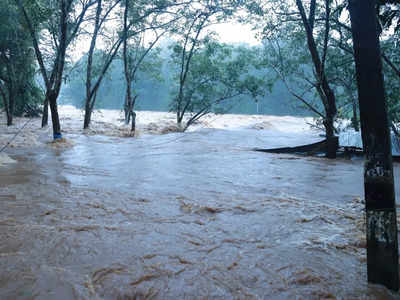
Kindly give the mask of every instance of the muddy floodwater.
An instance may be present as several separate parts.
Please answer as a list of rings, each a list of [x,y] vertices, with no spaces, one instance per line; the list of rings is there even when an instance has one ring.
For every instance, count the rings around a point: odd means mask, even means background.
[[[329,159],[254,152],[253,147],[293,146],[319,140],[315,134],[291,134],[277,131],[244,129],[238,130],[202,129],[194,132],[159,135],[144,135],[138,138],[125,138],[71,134],[66,138],[74,143],[72,147],[60,148],[47,145],[26,149],[8,149],[7,154],[18,162],[0,167],[0,299],[399,299],[397,295],[380,286],[367,284],[363,210],[362,160]],[[395,164],[396,184],[399,177],[399,165]],[[395,194],[400,197],[398,183]]]

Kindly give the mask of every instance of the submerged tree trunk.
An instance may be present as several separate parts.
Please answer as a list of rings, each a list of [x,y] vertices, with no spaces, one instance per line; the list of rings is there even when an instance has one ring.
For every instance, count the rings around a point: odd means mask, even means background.
[[[130,121],[130,117],[128,105],[126,104],[124,107],[125,121],[125,125],[128,125]]]
[[[91,120],[91,116],[92,112],[88,106],[87,104],[85,107],[84,124],[83,128],[85,129],[89,128]]]
[[[7,96],[1,87],[0,88],[0,93],[2,97],[3,101],[4,108],[6,113],[7,121],[7,126],[11,126],[12,124],[12,115],[10,113],[8,102]]]
[[[97,97],[97,90],[95,90],[93,95],[92,97],[92,101],[86,101],[85,107],[84,126],[83,128],[85,129],[89,128],[91,121],[91,116],[93,112]]]
[[[6,110],[7,120],[7,126],[12,126],[13,124],[13,120],[12,115],[8,112],[10,111]]]
[[[55,93],[51,93],[53,94],[50,94],[48,99],[49,101],[51,113],[53,129],[53,135],[54,139],[58,139],[62,137],[61,133],[59,116],[58,112],[57,101],[57,94]]]
[[[180,114],[178,111],[177,114],[177,126],[180,128],[182,128],[183,114]]]
[[[48,113],[49,99],[47,95],[46,96],[43,105],[42,122],[41,126],[42,128],[48,125]]]
[[[366,206],[367,248],[367,254],[368,282],[383,284],[390,289],[399,290],[398,244],[396,210],[390,132],[388,126],[387,114],[380,48],[378,36],[376,12],[376,0],[349,0],[349,9],[351,18],[354,50],[357,78],[362,136],[366,159],[364,167],[364,182]]]
[[[326,134],[327,145],[326,150],[326,157],[329,158],[336,158],[337,148],[338,150],[339,145],[338,138],[335,134],[334,121],[335,114],[331,113],[329,113],[328,114],[329,110],[327,110],[327,116],[324,121],[324,125]]]
[[[7,120],[7,126],[11,126],[12,124],[12,115],[10,115],[9,107],[8,102],[7,96],[5,92],[1,83],[0,84],[0,93],[3,100],[4,109],[5,109]]]
[[[15,104],[15,93],[13,85],[10,85],[9,92],[8,112],[7,119],[7,125],[10,126],[12,125],[13,121],[14,112]]]
[[[128,91],[127,94],[125,98],[124,108],[125,120],[125,124],[128,125],[130,121],[130,115],[129,110],[130,112],[129,105],[130,99],[129,101]]]
[[[7,124],[7,126],[12,126],[13,124],[13,117],[8,108],[6,108]]]
[[[132,110],[130,114],[132,118],[131,131],[134,135],[135,132],[136,124],[136,113],[133,111]]]
[[[132,98],[130,94],[131,90],[128,86],[127,88],[127,92],[124,110],[125,110],[125,123],[127,126],[130,122],[131,118],[132,118],[131,132],[135,133],[136,121],[136,114],[134,111],[134,106],[138,95],[136,95]]]
[[[134,110],[135,103],[138,96],[139,95],[135,95],[132,99],[130,84],[130,80],[128,80],[128,85],[127,85],[125,101],[124,107],[125,117],[125,123],[127,126],[130,122],[130,119]]]

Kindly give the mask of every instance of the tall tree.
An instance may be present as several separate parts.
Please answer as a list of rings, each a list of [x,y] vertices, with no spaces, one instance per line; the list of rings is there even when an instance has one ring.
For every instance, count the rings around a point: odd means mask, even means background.
[[[338,145],[338,140],[335,136],[334,122],[337,114],[336,99],[335,94],[327,74],[327,67],[330,48],[331,34],[331,30],[332,0],[312,0],[308,1],[298,0],[286,1],[272,0],[265,3],[262,1],[256,1],[249,5],[250,12],[254,15],[260,14],[262,18],[263,30],[263,38],[270,40],[278,39],[279,42],[280,37],[298,39],[299,35],[304,35],[306,42],[301,46],[308,51],[308,59],[312,70],[311,77],[307,78],[308,82],[316,92],[320,100],[320,104],[323,109],[323,113],[319,112],[319,109],[311,109],[308,101],[304,101],[303,97],[294,96],[303,102],[306,106],[319,115],[322,119],[326,137],[328,144],[326,156],[330,158],[336,157],[336,152]],[[290,57],[281,57],[284,59],[290,59]]]
[[[47,125],[48,105],[50,105],[54,139],[61,138],[61,129],[58,112],[57,101],[61,88],[66,61],[67,49],[79,32],[80,26],[85,20],[85,16],[88,9],[97,2],[94,0],[58,0],[54,1],[50,0],[43,0],[33,3],[34,6],[27,9],[27,5],[32,3],[21,0],[15,0],[23,17],[25,24],[29,30],[33,46],[45,86],[46,90],[46,94],[43,113],[42,126]],[[48,45],[44,45],[47,41]]]
[[[368,282],[379,283],[395,290],[399,290],[398,241],[395,196],[390,133],[388,125],[380,48],[378,34],[378,27],[376,15],[376,0],[349,0],[349,8],[351,20],[356,68],[363,144],[366,157],[364,168],[364,182],[366,205],[367,244],[367,254]]]
[[[129,124],[131,117],[135,116],[134,110],[136,101],[139,95],[135,86],[138,80],[138,74],[144,72],[155,78],[161,80],[159,75],[162,62],[159,57],[159,50],[153,48],[161,37],[166,31],[159,33],[155,30],[154,33],[154,37],[147,45],[145,42],[145,34],[138,35],[126,40],[124,43],[123,51],[122,55],[124,67],[124,75],[126,86],[126,92],[124,104],[125,118],[125,123]],[[134,120],[132,117],[132,133],[135,127]]]
[[[323,121],[325,129],[328,145],[326,154],[328,158],[335,158],[338,145],[338,142],[334,132],[334,122],[337,112],[335,95],[330,85],[326,75],[326,62],[330,32],[331,0],[324,0],[323,31],[323,40],[321,53],[318,52],[317,45],[314,36],[315,12],[317,4],[315,0],[311,0],[309,13],[307,17],[302,1],[303,0],[296,0],[296,5],[300,14],[302,22],[306,32],[308,48],[314,65],[317,82],[316,83],[316,88],[319,94],[325,109],[325,117]]]
[[[145,43],[146,31],[135,35],[130,34],[128,26],[128,21],[130,14],[135,14],[135,7],[130,7],[131,0],[125,0],[125,5],[123,25],[123,34],[125,38],[124,40],[122,52],[122,58],[124,66],[124,76],[126,84],[126,92],[124,104],[125,118],[125,123],[129,124],[131,117],[132,121],[131,131],[134,135],[136,115],[134,111],[134,106],[139,95],[134,93],[135,88],[133,85],[136,83],[139,70],[144,69],[150,73],[161,64],[151,64],[146,58],[152,54],[152,50],[163,35],[168,32],[168,26],[165,30],[162,23],[158,26],[153,23],[153,28],[150,34],[154,36],[147,45]],[[152,23],[151,19],[145,21],[142,26],[148,26]],[[147,25],[144,23],[151,23]],[[153,76],[157,76],[155,73]],[[152,57],[154,62],[154,57]]]
[[[160,1],[156,0],[148,1],[143,0],[134,2],[134,7],[129,5],[130,1],[112,0],[112,6],[102,14],[103,9],[101,5],[102,0],[95,0],[98,4],[96,13],[94,31],[91,38],[91,45],[88,54],[85,107],[84,128],[88,128],[90,124],[91,116],[96,100],[97,92],[113,60],[117,57],[120,48],[126,39],[146,31],[165,26],[165,24],[171,23],[176,16],[171,19],[165,16],[169,14],[168,8],[173,7],[178,7],[185,1]],[[110,46],[103,50],[104,56],[97,67],[99,71],[96,75],[92,67],[93,54],[95,53],[97,39],[111,11],[116,4],[121,2],[125,5],[123,19],[127,21],[126,25],[122,24],[122,30],[118,27],[113,33],[111,39],[108,39],[107,44]],[[128,10],[133,10],[130,15],[132,17],[128,18]],[[158,21],[159,17],[163,19],[163,22]],[[149,19],[154,21],[148,22]]]
[[[180,127],[186,110],[185,97],[185,89],[193,57],[197,51],[201,48],[208,39],[204,34],[208,27],[213,24],[216,24],[232,16],[238,6],[234,1],[219,2],[218,0],[204,0],[189,6],[185,13],[185,18],[184,20],[177,29],[177,36],[181,46],[179,50],[180,59],[179,68],[178,92],[174,101],[174,111],[176,111],[177,123]]]
[[[400,100],[398,92],[400,83],[400,61],[399,57],[400,25],[400,0],[379,0],[376,8],[376,12],[379,20],[378,27],[379,34],[383,37],[381,43],[381,55],[384,62],[383,69],[385,80],[385,86],[389,121],[392,129],[395,134],[400,137],[399,129],[400,117]],[[333,40],[335,47],[345,52],[345,56],[353,55],[351,33],[350,19],[343,13],[346,3],[344,2],[340,9],[336,9],[332,19],[335,33]],[[353,80],[343,79],[347,83],[344,87],[345,90],[350,90],[345,86],[352,85]],[[348,74],[348,71],[355,68],[346,68],[344,74]]]
[[[117,5],[122,1],[120,0],[108,1],[96,0],[97,5],[94,18],[93,31],[90,35],[91,39],[89,50],[87,54],[86,75],[86,93],[85,106],[84,129],[88,128],[91,120],[91,115],[96,101],[98,89],[108,69],[116,55],[120,46],[121,42],[120,38],[108,41],[111,42],[111,47],[104,52],[104,57],[95,68],[93,64],[93,57],[95,53],[98,37],[103,29],[109,16]],[[97,75],[95,69],[98,69]],[[94,80],[94,85],[91,81]]]
[[[0,17],[3,21],[0,25],[0,94],[7,117],[7,125],[12,125],[13,115],[19,116],[33,107],[40,98],[40,93],[35,81],[35,67],[34,54],[31,50],[31,45],[29,42],[29,33],[20,23],[20,18],[17,7],[15,5],[14,1],[6,0],[0,3]]]
[[[257,62],[258,54],[256,50],[243,47],[234,47],[224,44],[219,43],[210,39],[206,39],[203,43],[202,47],[198,49],[193,53],[185,80],[185,85],[181,91],[179,83],[181,78],[182,60],[182,56],[183,46],[179,43],[174,46],[171,60],[173,67],[177,72],[176,80],[178,81],[177,88],[173,90],[174,96],[171,105],[171,109],[177,113],[179,108],[179,117],[182,122],[185,116],[185,125],[178,123],[185,130],[199,119],[210,112],[223,113],[227,111],[242,98],[257,100],[259,96],[263,96],[266,88],[269,84],[266,80],[261,79],[257,71]],[[176,97],[181,92],[180,98]]]

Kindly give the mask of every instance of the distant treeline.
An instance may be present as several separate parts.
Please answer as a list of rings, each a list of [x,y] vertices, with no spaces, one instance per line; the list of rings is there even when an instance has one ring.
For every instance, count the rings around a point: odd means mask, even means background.
[[[157,78],[145,72],[139,72],[137,83],[134,86],[135,92],[138,96],[135,106],[135,110],[160,111],[169,111],[172,98],[170,87],[174,85],[170,66],[168,62],[170,54],[165,41],[162,45],[160,56],[161,60],[160,73],[162,75]],[[313,114],[299,103],[292,100],[293,96],[288,91],[282,82],[277,81],[273,86],[271,92],[267,92],[265,96],[259,99],[257,103],[249,97],[240,98],[230,102],[227,108],[228,113],[241,114],[287,115],[300,116],[309,116]],[[116,59],[113,62],[107,75],[99,89],[95,106],[98,109],[123,109],[125,98],[125,84],[123,70],[123,64],[121,59]],[[71,72],[64,86],[60,96],[60,104],[68,104],[83,109],[85,101],[85,82],[83,77],[85,65],[83,57],[75,70]],[[271,77],[275,76],[274,71],[264,70],[266,76],[270,71]]]

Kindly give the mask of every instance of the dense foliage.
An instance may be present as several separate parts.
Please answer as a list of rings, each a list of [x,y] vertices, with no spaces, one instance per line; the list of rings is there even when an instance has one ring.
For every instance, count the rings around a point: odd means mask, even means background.
[[[170,61],[172,53],[169,46],[173,41],[164,41],[159,49],[154,49],[147,57],[137,72],[135,82],[132,86],[132,93],[138,96],[135,106],[137,110],[165,111],[169,111],[172,105],[174,89],[176,90],[176,82],[173,77],[175,72]],[[290,96],[285,86],[281,81],[276,81],[269,92],[269,84],[266,86],[266,93],[257,97],[257,102],[249,95],[243,95],[223,106],[223,111],[231,113],[252,114],[287,115],[310,115],[310,112],[296,102],[291,101]],[[99,109],[101,108],[112,109],[123,109],[125,98],[125,83],[123,73],[123,65],[121,59],[116,59],[112,64],[99,90],[98,97],[95,107]],[[62,104],[69,104],[80,108],[84,107],[85,90],[84,81],[84,75],[85,58],[83,57],[69,75],[60,99]],[[274,80],[275,75],[273,70],[265,68],[258,70],[254,69],[249,71],[253,77],[267,78],[268,83]],[[247,47],[243,44],[242,49]],[[296,90],[300,91],[297,86]]]
[[[12,116],[20,116],[24,114],[33,114],[38,102],[42,100],[42,93],[35,80],[35,63],[34,56],[29,39],[29,33],[25,27],[21,24],[17,8],[11,0],[7,0],[0,3],[0,17],[2,21],[0,25],[0,92],[2,100],[0,106],[5,108],[8,114],[9,123],[12,124]]]

